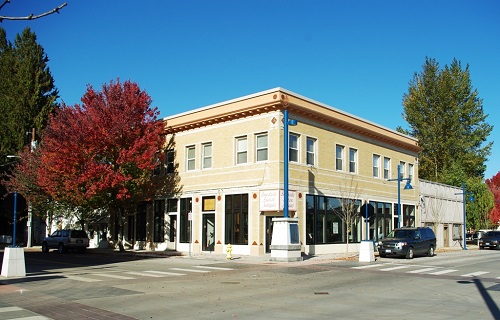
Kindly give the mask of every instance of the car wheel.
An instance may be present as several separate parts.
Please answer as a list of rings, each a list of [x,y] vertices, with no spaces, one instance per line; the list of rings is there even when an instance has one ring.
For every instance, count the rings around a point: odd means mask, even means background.
[[[431,246],[428,251],[427,255],[430,257],[433,257],[435,252],[434,253],[434,248],[435,247]]]
[[[48,253],[49,251],[49,249],[46,243],[43,243],[42,246],[42,252],[44,253]]]
[[[409,247],[406,256],[407,259],[413,259],[414,255],[414,251],[413,247]]]
[[[385,258],[386,256],[385,252],[384,254],[380,253],[379,255],[381,258]]]
[[[65,252],[65,249],[63,244],[61,242],[58,246],[58,252],[61,254]]]

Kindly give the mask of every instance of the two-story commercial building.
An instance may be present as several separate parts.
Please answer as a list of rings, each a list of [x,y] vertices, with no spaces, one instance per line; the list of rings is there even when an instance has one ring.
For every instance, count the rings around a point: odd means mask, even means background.
[[[350,251],[356,251],[360,240],[380,238],[398,225],[398,218],[404,226],[420,225],[419,215],[418,153],[421,149],[415,139],[361,118],[281,88],[276,88],[164,118],[167,134],[165,148],[165,163],[157,173],[175,184],[174,191],[162,195],[130,217],[126,229],[126,240],[138,247],[148,244],[156,250],[174,249],[185,252],[212,251],[225,254],[226,245],[231,244],[234,254],[261,255],[269,251],[272,233],[272,217],[283,217],[284,163],[284,138],[283,111],[288,109],[289,117],[297,121],[297,126],[289,126],[289,208],[291,216],[299,219],[299,235],[303,253],[310,254],[345,252],[348,242]],[[398,165],[401,169],[401,176],[410,180],[413,190],[401,190],[400,200],[402,211],[398,216],[398,185],[401,181],[387,181],[397,178]],[[367,225],[361,215],[360,206],[367,202],[374,207],[374,215]],[[353,219],[345,215],[347,203],[354,203],[351,213],[357,216]]]

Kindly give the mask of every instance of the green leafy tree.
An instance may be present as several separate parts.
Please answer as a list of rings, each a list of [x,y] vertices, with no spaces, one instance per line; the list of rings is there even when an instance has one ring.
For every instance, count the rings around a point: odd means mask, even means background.
[[[493,127],[486,122],[487,115],[483,111],[482,101],[479,97],[477,90],[472,87],[470,76],[469,66],[462,68],[461,63],[455,59],[448,65],[441,69],[435,59],[427,58],[421,73],[415,73],[413,78],[410,82],[408,91],[403,98],[404,111],[403,116],[409,125],[410,130],[397,129],[416,138],[423,149],[419,156],[419,177],[427,180],[450,184],[458,186],[469,177],[484,177],[485,162],[491,151],[492,142],[485,143]]]
[[[467,225],[468,229],[488,229],[494,227],[489,214],[492,208],[494,208],[494,196],[486,184],[478,177],[468,178],[466,185],[466,192],[471,194],[473,198],[471,201],[467,195],[466,198],[466,203]]]
[[[20,153],[30,140],[26,133],[34,130],[39,133],[46,126],[49,115],[57,108],[56,100],[58,96],[58,92],[54,84],[54,80],[47,64],[49,60],[42,46],[37,43],[36,35],[27,28],[23,31],[21,35],[17,35],[13,44],[7,40],[5,30],[0,27],[0,152],[0,164],[8,161],[5,156]]]

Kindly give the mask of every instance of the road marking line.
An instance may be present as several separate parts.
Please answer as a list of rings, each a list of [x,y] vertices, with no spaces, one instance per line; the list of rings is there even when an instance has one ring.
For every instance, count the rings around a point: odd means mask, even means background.
[[[17,307],[1,307],[0,309],[0,313],[3,312],[10,312],[17,311],[21,311],[24,309]]]
[[[217,267],[209,266],[196,266],[194,267],[201,268],[209,269],[218,270],[228,270],[226,271],[232,270],[236,270],[232,268]]]
[[[353,269],[361,269],[370,268],[382,266],[386,265],[388,264],[369,264],[371,265],[366,265],[354,267],[351,268]]]
[[[162,277],[162,275],[149,273],[143,272],[134,272],[130,271],[132,272],[126,272],[127,274],[143,276],[152,277]]]
[[[423,273],[433,270],[437,269],[435,268],[425,268],[421,269],[409,271],[406,273]]]
[[[42,316],[38,315],[36,316],[31,316],[19,318],[10,319],[13,320],[50,320],[52,319]]]
[[[126,280],[131,280],[136,279],[136,278],[124,276],[117,275],[113,274],[101,273],[93,273],[93,275],[99,276],[112,278]]]
[[[170,272],[158,271],[146,271],[144,272],[159,274],[163,275],[176,276],[183,276],[187,274],[177,273]]]
[[[479,271],[475,272],[467,274],[461,275],[463,277],[472,277],[481,275],[489,273],[489,272],[482,271]]]
[[[454,272],[456,272],[459,270],[449,269],[444,269],[446,270],[435,271],[437,272],[428,273],[431,275],[441,275]]]
[[[409,266],[396,266],[398,267],[394,267],[388,268],[380,269],[380,271],[391,271],[401,269],[409,268]]]
[[[171,270],[182,271],[190,272],[203,273],[208,273],[211,271],[203,270],[188,269],[180,268],[170,268]]]
[[[67,278],[72,280],[84,282],[96,282],[103,281],[99,279],[95,279],[89,278],[81,277],[73,275],[65,275]]]

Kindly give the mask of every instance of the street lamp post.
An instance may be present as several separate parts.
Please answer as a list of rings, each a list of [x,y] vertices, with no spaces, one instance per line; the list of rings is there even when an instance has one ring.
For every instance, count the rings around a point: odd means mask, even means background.
[[[466,196],[469,195],[469,199],[470,201],[474,201],[474,199],[471,192],[467,192],[466,190],[466,186],[465,182],[462,182],[462,192],[460,193],[455,193],[455,195],[462,195],[463,205],[463,234],[462,238],[463,242],[463,250],[467,250],[466,241]]]
[[[397,168],[397,178],[395,179],[388,179],[388,181],[398,181],[398,228],[401,228],[401,181],[407,181],[407,182],[404,187],[404,190],[409,190],[413,189],[413,188],[411,184],[411,178],[405,178],[401,177],[401,165],[399,164]]]
[[[283,189],[283,218],[273,218],[273,230],[272,239],[270,247],[271,251],[271,261],[283,261],[287,262],[294,261],[301,261],[301,246],[299,237],[298,218],[289,218],[289,184],[289,176],[288,172],[289,168],[289,137],[288,126],[297,124],[297,120],[289,120],[288,111],[286,107],[283,112],[284,135],[283,139],[284,149],[284,168],[283,181],[284,185]]]
[[[284,217],[287,218],[289,217],[289,210],[288,205],[289,197],[288,193],[289,189],[289,129],[289,125],[293,126],[297,125],[297,121],[292,119],[291,121],[289,118],[288,111],[286,108],[284,111],[284,186],[283,209]]]
[[[26,276],[26,272],[24,254],[24,249],[20,247],[17,247],[17,240],[16,242],[17,234],[17,190],[14,193],[14,202],[13,209],[14,207],[13,222],[13,233],[12,246],[4,248],[3,262],[2,264],[1,275],[5,277],[22,277]],[[19,156],[6,156],[9,158],[19,158]]]

